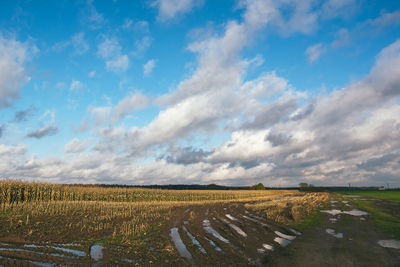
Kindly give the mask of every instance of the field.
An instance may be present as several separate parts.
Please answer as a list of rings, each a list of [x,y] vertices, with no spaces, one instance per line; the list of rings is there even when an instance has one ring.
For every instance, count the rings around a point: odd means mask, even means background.
[[[351,266],[391,266],[400,260],[399,249],[383,247],[377,241],[399,239],[400,223],[399,219],[398,192],[372,192],[330,193],[300,192],[296,190],[166,190],[127,188],[109,188],[90,186],[55,185],[14,181],[2,181],[0,187],[0,265],[9,266],[191,266],[339,266],[344,262]]]
[[[283,235],[294,237],[296,232],[290,225],[301,220],[330,198],[327,193],[311,193],[307,194],[296,191],[277,190],[208,191],[184,191],[123,188],[108,188],[65,186],[10,181],[0,183],[0,243],[0,265],[46,266],[46,264],[82,266],[93,264],[108,266],[119,265],[148,266],[171,265],[186,266],[189,262],[204,265],[216,263],[221,265],[240,264],[238,265],[261,264],[267,254],[263,244],[267,243],[274,247],[278,247],[276,231]],[[222,257],[220,250],[230,257]],[[186,251],[182,255],[182,243]],[[185,257],[187,251],[190,257]]]

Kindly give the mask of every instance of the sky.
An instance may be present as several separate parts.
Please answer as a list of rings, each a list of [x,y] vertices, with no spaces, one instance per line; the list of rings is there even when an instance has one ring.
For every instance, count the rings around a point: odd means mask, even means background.
[[[96,183],[142,185],[147,184],[192,184],[251,185],[261,182],[267,186],[296,186],[301,182],[323,185],[387,186],[400,187],[400,2],[371,0],[156,0],[130,1],[126,0],[32,1],[2,0],[0,4],[0,179],[16,179],[54,183]]]

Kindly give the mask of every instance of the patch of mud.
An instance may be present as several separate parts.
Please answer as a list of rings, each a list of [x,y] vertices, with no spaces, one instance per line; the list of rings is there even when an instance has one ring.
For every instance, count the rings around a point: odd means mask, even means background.
[[[274,240],[276,242],[282,246],[283,247],[285,247],[291,243],[292,242],[284,238],[279,237],[275,237]]]
[[[203,254],[207,254],[206,253],[205,249],[201,246],[200,242],[189,232],[185,226],[182,226],[182,227],[186,233],[192,241],[193,244],[197,246],[201,253],[202,252]]]
[[[170,229],[170,236],[176,248],[181,256],[185,258],[191,263],[193,263],[192,255],[190,253],[187,249],[180,236],[177,227],[175,227]]]
[[[377,243],[381,246],[387,248],[389,248],[400,249],[400,241],[392,239],[393,240],[379,240]]]
[[[203,220],[203,227],[205,231],[211,234],[218,239],[223,242],[228,244],[229,242],[230,244],[229,240],[228,240],[220,235],[216,230],[212,228],[210,223],[208,219],[204,219],[206,220]]]
[[[343,234],[341,233],[336,233],[334,229],[327,228],[326,231],[327,233],[337,238],[343,238]]]

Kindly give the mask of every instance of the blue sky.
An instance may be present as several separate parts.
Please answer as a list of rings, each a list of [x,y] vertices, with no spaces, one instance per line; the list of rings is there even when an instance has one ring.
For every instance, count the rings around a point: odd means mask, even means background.
[[[248,185],[260,182],[272,186],[291,186],[303,181],[319,185],[383,185],[400,186],[400,30],[400,4],[396,1],[331,0],[227,1],[161,0],[151,1],[1,1],[0,6],[0,179],[14,178],[59,183],[120,183],[127,184],[216,183],[230,185]]]

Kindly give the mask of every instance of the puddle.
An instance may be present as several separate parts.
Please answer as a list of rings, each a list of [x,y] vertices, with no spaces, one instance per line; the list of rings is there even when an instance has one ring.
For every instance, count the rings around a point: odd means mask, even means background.
[[[341,210],[333,209],[331,210],[321,210],[320,212],[328,213],[334,216],[343,212]]]
[[[102,260],[103,256],[103,246],[101,245],[92,245],[90,249],[90,254],[91,258],[95,261],[99,261]]]
[[[287,235],[282,233],[278,231],[275,231],[274,233],[279,236],[288,240],[293,240],[297,237],[295,236]]]
[[[335,223],[339,220],[336,218],[330,218],[328,219],[332,222],[330,223]]]
[[[274,241],[278,243],[283,247],[285,247],[291,243],[292,242],[284,238],[279,237],[275,237],[274,240]]]
[[[328,213],[334,216],[338,214],[346,214],[354,216],[359,216],[368,215],[368,213],[366,212],[355,209],[354,209],[350,211],[343,211],[335,209],[331,209],[333,210],[321,210],[321,212]]]
[[[231,220],[233,221],[237,221],[238,219],[234,217],[229,214],[224,215]]]
[[[229,223],[229,226],[233,229],[239,234],[244,237],[247,237],[247,235],[242,229],[237,226],[233,224]]]
[[[255,219],[245,215],[241,215],[242,217],[246,219],[259,224],[265,227],[266,227],[270,228],[271,227],[267,224],[259,221]]]
[[[393,240],[379,240],[377,243],[381,246],[387,248],[389,248],[400,249],[400,241],[392,239]]]
[[[203,226],[204,230],[211,234],[215,237],[221,241],[225,243],[230,243],[229,240],[226,239],[220,235],[217,231],[212,228],[210,223],[208,219],[204,219],[206,220],[203,220]]]
[[[296,229],[289,228],[289,230],[293,233],[297,235],[301,235],[301,232],[294,230]]]
[[[179,234],[178,229],[179,228],[175,227],[170,229],[170,236],[176,248],[181,256],[185,258],[191,263],[193,262],[192,256],[189,251],[188,251]]]
[[[342,213],[348,214],[354,216],[359,216],[368,215],[368,213],[366,212],[355,209],[354,209],[350,211],[345,211]]]
[[[61,254],[55,253],[49,253],[38,251],[29,250],[25,249],[15,248],[0,248],[0,251],[20,252],[24,252],[36,254],[41,255],[47,255],[57,257],[66,258],[71,259],[72,257]]]
[[[341,233],[335,233],[335,230],[333,229],[327,228],[326,231],[327,233],[337,238],[343,238],[343,234]]]
[[[265,249],[261,248],[259,248],[258,247],[257,252],[261,254],[264,253],[265,253]]]
[[[209,240],[210,245],[214,247],[216,251],[222,251],[222,249],[217,246],[212,240],[207,238],[206,236],[205,238],[208,242]]]
[[[25,244],[24,247],[29,248],[50,248],[73,254],[74,255],[81,257],[85,257],[86,255],[86,253],[82,251],[71,249],[61,247],[53,246],[43,246],[32,244]]]
[[[189,232],[185,226],[182,226],[182,227],[187,234],[190,238],[191,239],[193,244],[197,246],[200,251],[204,254],[206,254],[206,253],[205,249],[201,246],[200,242]]]
[[[40,267],[52,267],[57,265],[50,263],[48,263],[34,261],[28,261],[31,263]]]
[[[361,217],[360,220],[365,221],[366,219],[367,218]]]
[[[263,247],[267,250],[273,251],[274,249],[275,248],[271,245],[267,244],[263,244]]]

